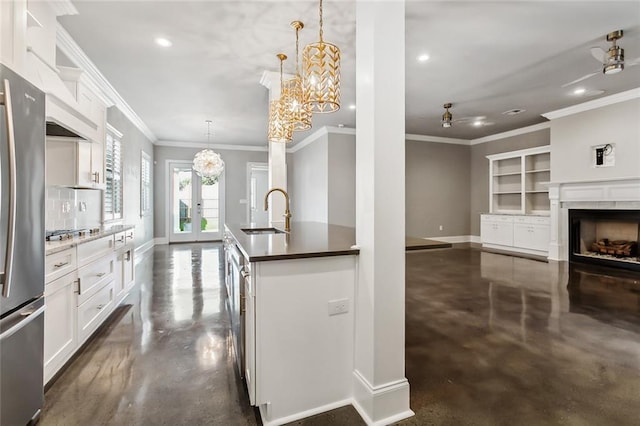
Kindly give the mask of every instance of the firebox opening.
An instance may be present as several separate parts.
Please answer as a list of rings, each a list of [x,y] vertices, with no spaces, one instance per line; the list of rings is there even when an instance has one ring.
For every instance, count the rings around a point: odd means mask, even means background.
[[[569,210],[570,232],[570,261],[585,263],[591,263],[636,270],[640,270],[640,260],[638,250],[638,242],[640,238],[640,211],[634,210]]]

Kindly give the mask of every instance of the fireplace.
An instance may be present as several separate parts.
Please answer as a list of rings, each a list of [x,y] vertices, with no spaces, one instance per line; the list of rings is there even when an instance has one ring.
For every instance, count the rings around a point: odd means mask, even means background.
[[[569,209],[569,260],[572,262],[593,264],[640,271],[640,260],[638,248],[638,242],[640,238],[640,210],[595,210]]]

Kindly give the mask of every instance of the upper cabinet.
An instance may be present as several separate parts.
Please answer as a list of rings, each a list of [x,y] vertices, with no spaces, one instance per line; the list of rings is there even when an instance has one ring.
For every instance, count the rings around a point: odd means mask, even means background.
[[[534,148],[491,155],[487,156],[489,163],[489,173],[490,213],[517,214],[548,215],[550,210],[547,184],[550,180],[550,146],[543,146]]]

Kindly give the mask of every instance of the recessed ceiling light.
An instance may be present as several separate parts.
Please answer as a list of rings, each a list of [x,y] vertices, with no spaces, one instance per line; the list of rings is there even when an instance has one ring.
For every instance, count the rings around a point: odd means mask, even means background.
[[[161,37],[157,37],[155,40],[155,43],[160,46],[163,47],[170,47],[172,46],[172,42],[169,40],[165,38]]]
[[[344,128],[345,126],[345,125],[341,123],[339,124],[338,125],[339,128]]]
[[[573,92],[574,95],[583,95],[586,91],[586,89],[584,88],[576,88]]]
[[[354,110],[356,109],[356,105],[355,104],[351,104],[350,106],[349,104],[349,109]]]
[[[417,59],[420,62],[425,62],[429,60],[430,58],[431,57],[427,54],[422,54],[418,56]]]
[[[475,121],[474,120],[473,124],[475,127],[479,127],[483,125],[483,122],[479,120]]]

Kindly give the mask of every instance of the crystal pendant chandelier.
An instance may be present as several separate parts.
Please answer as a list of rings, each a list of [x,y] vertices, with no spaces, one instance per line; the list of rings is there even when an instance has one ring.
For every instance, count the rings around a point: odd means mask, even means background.
[[[224,163],[220,155],[212,150],[207,148],[202,150],[195,154],[192,168],[200,177],[213,179],[213,183],[217,182],[224,169]],[[211,131],[210,133],[211,120],[206,120],[207,126],[207,140],[209,146],[210,140]]]
[[[282,94],[283,90],[283,62],[288,57],[284,54],[280,53],[276,55],[280,61],[280,78],[281,96],[276,100],[270,101],[269,106],[269,114],[268,137],[268,142],[275,142],[288,143],[293,141],[293,130],[294,126],[291,122],[291,112],[283,98]]]
[[[296,55],[295,74],[294,78],[284,81],[282,89],[282,96],[287,108],[290,112],[290,120],[293,127],[293,131],[304,131],[312,128],[312,109],[310,104],[304,104],[302,79],[300,75],[298,58],[299,56],[299,41],[298,37],[300,29],[304,28],[304,24],[299,21],[293,21],[290,26],[295,29],[296,39]]]
[[[336,45],[323,41],[323,17],[322,0],[320,0],[319,14],[320,18],[319,23],[319,41],[306,46],[303,51],[303,61],[304,71],[303,82],[304,104],[310,106],[313,112],[322,113],[327,113],[334,112],[340,109],[340,50]]]

